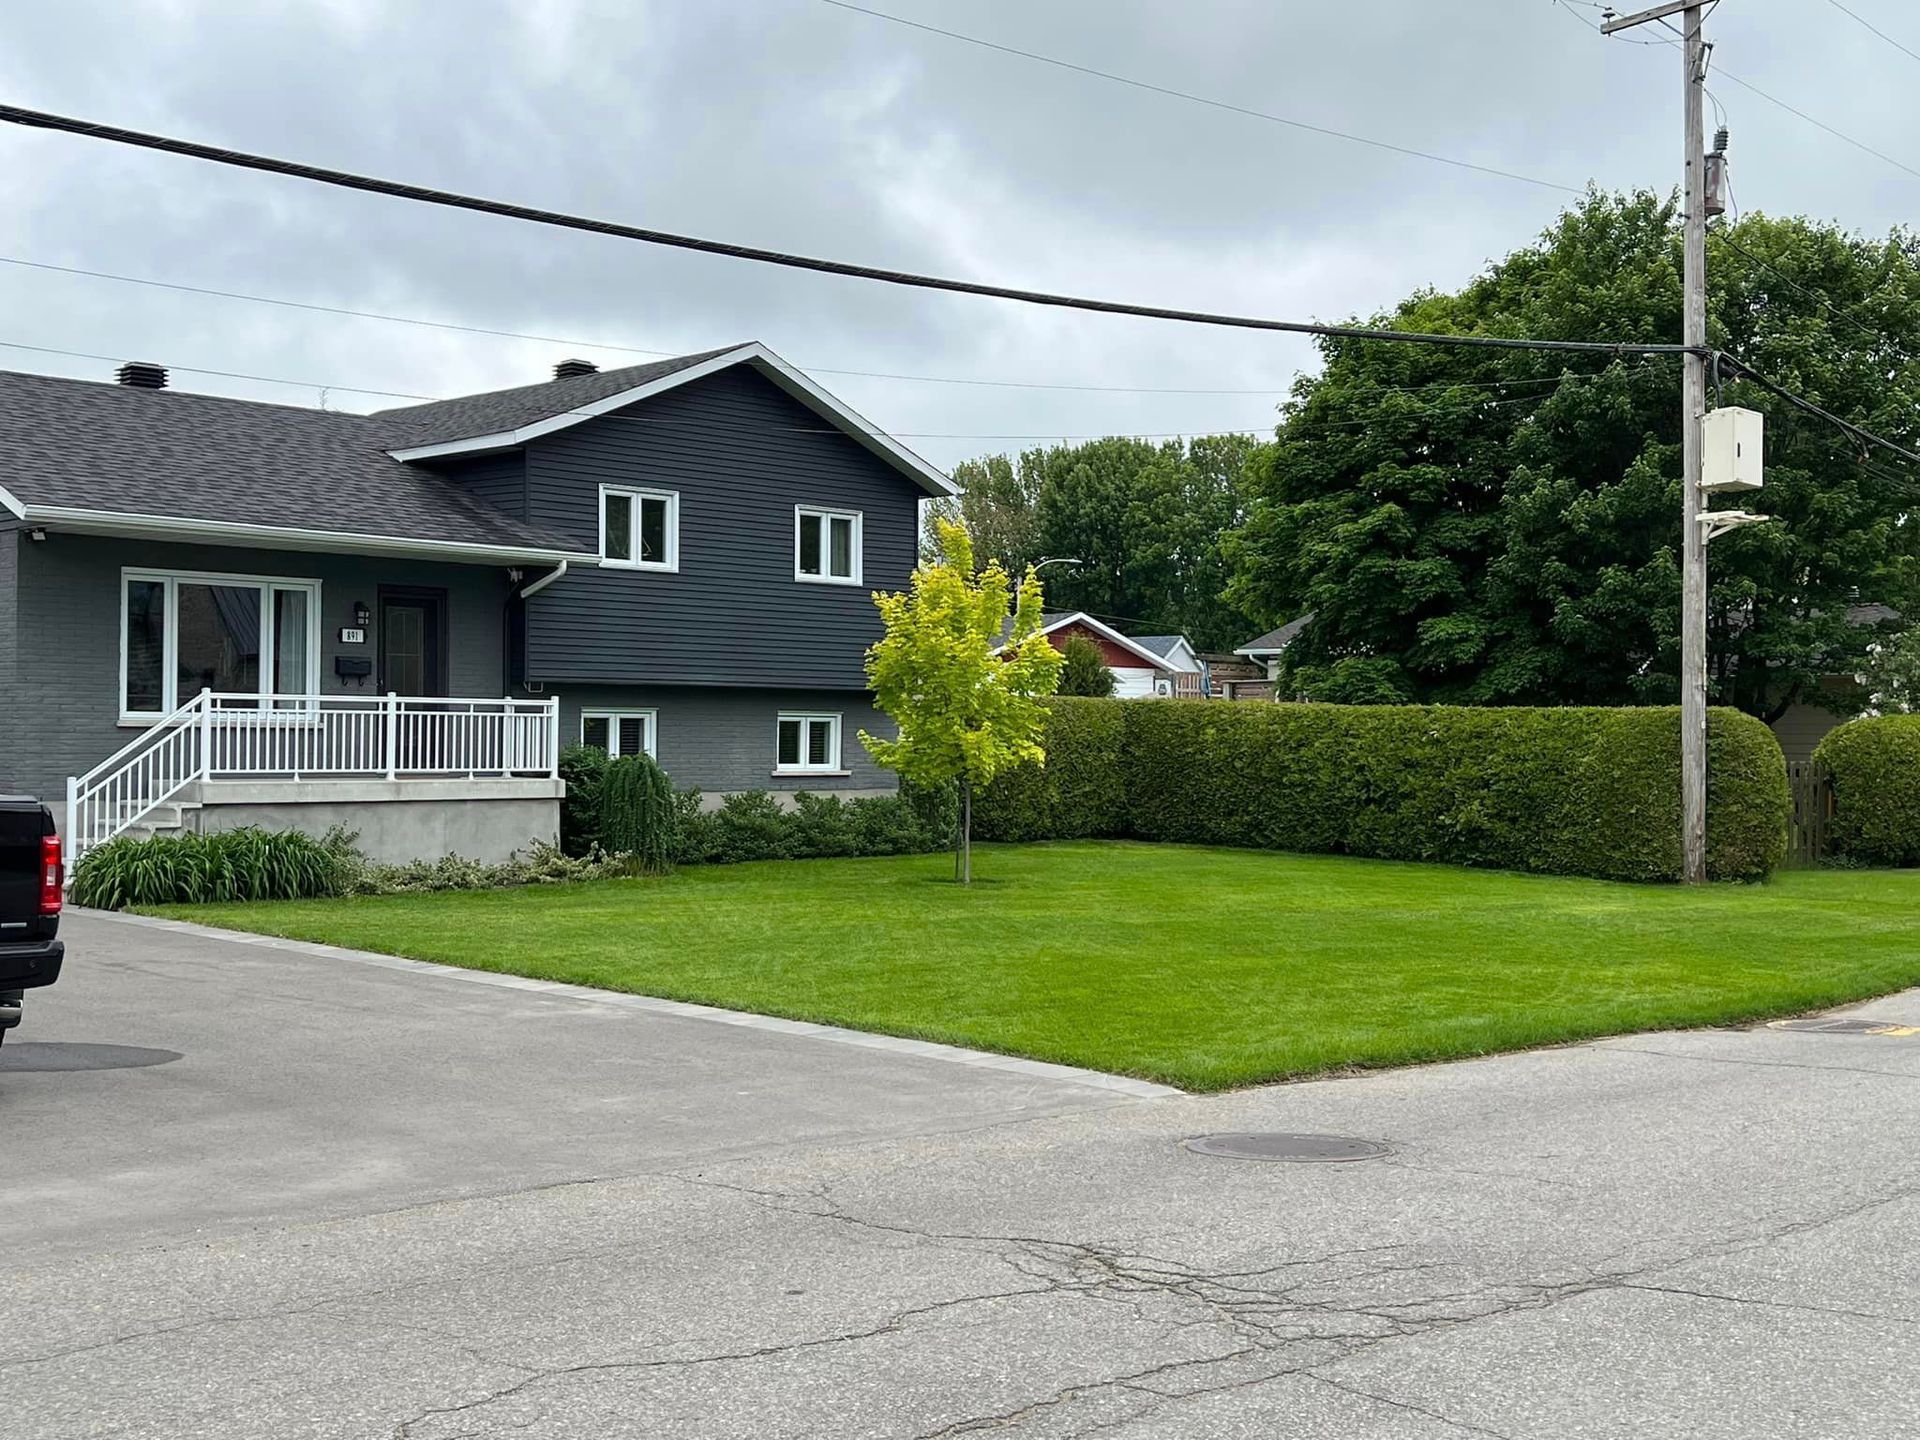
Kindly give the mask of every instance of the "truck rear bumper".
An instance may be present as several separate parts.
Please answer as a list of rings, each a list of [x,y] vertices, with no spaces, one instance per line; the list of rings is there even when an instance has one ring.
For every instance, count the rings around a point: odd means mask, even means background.
[[[0,944],[0,992],[15,991],[46,986],[55,983],[59,977],[66,947],[61,939],[52,939],[28,944]]]

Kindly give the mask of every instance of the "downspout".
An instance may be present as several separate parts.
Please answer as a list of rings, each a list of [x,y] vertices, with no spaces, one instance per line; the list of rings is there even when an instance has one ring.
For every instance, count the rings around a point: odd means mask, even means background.
[[[524,587],[519,593],[521,600],[529,599],[568,573],[570,566],[570,561],[563,559],[558,562],[557,568],[545,576]]]
[[[511,681],[512,632],[512,599],[516,597],[511,594],[504,608],[502,631],[503,659],[503,677]],[[567,574],[571,563],[563,558],[553,571],[521,589],[517,592],[517,598],[523,602]]]

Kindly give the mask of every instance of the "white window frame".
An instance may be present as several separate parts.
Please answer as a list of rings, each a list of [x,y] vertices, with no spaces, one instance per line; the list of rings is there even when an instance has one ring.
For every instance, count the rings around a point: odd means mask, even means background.
[[[774,775],[847,774],[842,764],[842,714],[837,712],[780,712],[776,717]],[[813,765],[807,761],[811,724],[824,721],[830,725],[831,751],[829,763]],[[799,762],[793,765],[782,764],[779,757],[780,728],[786,722],[799,722],[801,726]]]
[[[861,511],[811,505],[796,505],[794,515],[794,578],[799,583],[836,585],[857,587],[863,585],[864,516]],[[830,524],[837,519],[852,521],[851,556],[853,569],[850,576],[835,576],[827,573],[831,552]],[[821,520],[822,574],[806,574],[802,567],[802,517],[816,517]]]
[[[618,749],[620,720],[643,719],[646,725],[643,753],[657,760],[658,723],[656,708],[628,708],[618,709],[592,708],[581,711],[579,730],[579,743],[586,746],[586,725],[589,720],[599,719],[608,721],[609,745],[606,752],[610,758],[617,758],[623,753]]]
[[[272,657],[275,645],[272,595],[275,590],[300,591],[307,595],[307,677],[304,698],[319,695],[321,636],[321,580],[309,578],[130,567],[120,569],[117,709],[119,725],[146,727],[160,721],[192,697],[178,695],[178,586],[183,583],[259,589],[261,610],[260,696],[277,693],[272,689]],[[134,581],[163,584],[162,709],[155,711],[136,711],[128,709],[128,654],[129,588]]]
[[[679,527],[680,499],[678,491],[654,488],[604,484],[598,487],[598,523],[600,565],[606,568],[631,569],[677,573],[679,566]],[[665,560],[656,561],[641,560],[640,530],[642,506],[646,500],[664,501],[666,508]],[[608,555],[606,521],[606,501],[611,494],[630,499],[628,548],[631,559],[615,559]]]

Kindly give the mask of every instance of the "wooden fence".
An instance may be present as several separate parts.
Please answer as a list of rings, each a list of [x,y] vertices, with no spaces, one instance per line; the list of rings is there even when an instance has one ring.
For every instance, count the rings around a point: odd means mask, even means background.
[[[1788,772],[1792,804],[1789,825],[1789,860],[1796,863],[1813,864],[1824,858],[1828,852],[1834,808],[1834,795],[1830,777],[1824,766],[1810,760],[1788,762]]]

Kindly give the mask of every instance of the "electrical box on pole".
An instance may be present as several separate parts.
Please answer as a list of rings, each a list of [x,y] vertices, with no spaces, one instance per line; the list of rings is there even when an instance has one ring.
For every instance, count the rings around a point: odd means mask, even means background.
[[[1738,407],[1724,407],[1709,411],[1704,418],[1702,441],[1703,449],[1700,488],[1705,493],[1737,492],[1759,490],[1763,484],[1763,417],[1760,412]]]

